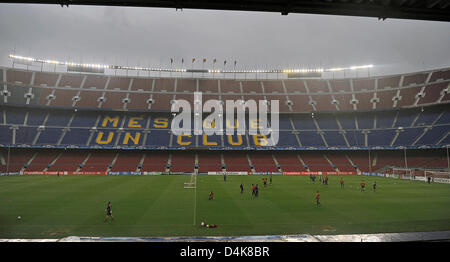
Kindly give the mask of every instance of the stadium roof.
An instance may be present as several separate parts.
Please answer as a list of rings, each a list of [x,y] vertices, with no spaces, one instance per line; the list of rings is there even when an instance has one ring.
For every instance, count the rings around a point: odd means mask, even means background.
[[[54,1],[48,0],[8,0],[4,2],[15,3],[29,3],[58,4],[63,6],[78,5],[130,6],[141,7],[154,7],[184,9],[203,9],[224,10],[278,12],[284,15],[291,13],[300,13],[373,17],[384,19],[390,18],[443,21],[450,22],[450,0],[58,0]]]

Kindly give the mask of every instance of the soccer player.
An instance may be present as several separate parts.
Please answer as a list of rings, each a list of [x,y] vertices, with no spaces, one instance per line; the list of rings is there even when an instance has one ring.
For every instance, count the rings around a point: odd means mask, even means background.
[[[340,181],[341,189],[344,188],[344,181],[342,177],[341,177]]]
[[[209,193],[209,200],[213,200],[214,199],[214,195],[212,191]]]
[[[266,187],[267,183],[267,178],[265,178],[263,179],[264,187]]]
[[[255,197],[258,197],[259,192],[258,185],[259,184],[256,184],[255,189]]]
[[[429,175],[427,178],[428,183],[429,185],[431,181],[431,177]]]
[[[365,190],[365,183],[364,179],[361,183],[361,192],[364,192]]]
[[[374,181],[373,188],[374,192],[376,192],[376,188],[377,184],[376,186],[376,181]]]
[[[270,185],[272,185],[272,175],[270,178]]]
[[[320,195],[319,190],[317,190],[315,198],[316,200],[316,207],[319,207],[320,203]]]
[[[224,174],[224,181],[225,183],[227,178],[225,177],[228,175]]]
[[[114,220],[114,217],[112,215],[112,206],[110,201],[109,200],[106,211],[107,212],[106,215],[104,222],[106,222],[108,219],[108,217],[111,217],[112,220]]]
[[[244,187],[242,181],[240,185],[241,194],[243,194]]]
[[[255,187],[253,183],[251,189],[252,187],[252,196],[256,195],[255,194]]]

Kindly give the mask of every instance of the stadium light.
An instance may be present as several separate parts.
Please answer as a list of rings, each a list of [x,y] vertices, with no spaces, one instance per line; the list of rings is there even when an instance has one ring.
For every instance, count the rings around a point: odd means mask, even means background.
[[[203,73],[216,74],[220,73],[224,74],[237,73],[243,74],[252,73],[258,74],[262,73],[266,74],[273,73],[286,73],[284,74],[299,73],[305,74],[312,73],[335,72],[339,72],[347,70],[358,70],[371,68],[375,67],[371,64],[367,65],[345,67],[329,68],[316,68],[312,69],[298,68],[276,69],[262,70],[263,69],[247,70],[231,70],[209,69],[203,69],[169,68],[152,68],[148,67],[126,66],[113,65],[93,64],[89,64],[70,62],[64,62],[46,59],[46,60],[10,54],[8,58],[15,60],[21,60],[29,62],[34,62],[44,64],[48,64],[66,66],[99,69],[110,69],[114,70],[118,69],[123,70],[149,71],[158,72],[178,72]]]

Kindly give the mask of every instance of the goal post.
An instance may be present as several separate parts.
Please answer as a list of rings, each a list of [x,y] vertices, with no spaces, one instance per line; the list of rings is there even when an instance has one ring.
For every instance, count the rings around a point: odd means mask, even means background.
[[[195,171],[190,177],[190,181],[184,183],[184,189],[194,189],[194,197],[193,216],[193,224],[195,227],[196,223],[196,219],[197,193],[197,189],[196,191],[197,185],[197,174]]]
[[[450,171],[441,171],[425,170],[425,176],[426,180],[429,176],[430,177],[432,182],[445,183],[450,183]]]
[[[184,184],[184,188],[187,189],[196,189],[197,183],[197,175],[198,174],[194,173],[190,176],[190,180],[189,182],[185,182]]]
[[[414,170],[409,168],[392,168],[391,170],[391,174],[397,175],[400,176],[413,176]]]

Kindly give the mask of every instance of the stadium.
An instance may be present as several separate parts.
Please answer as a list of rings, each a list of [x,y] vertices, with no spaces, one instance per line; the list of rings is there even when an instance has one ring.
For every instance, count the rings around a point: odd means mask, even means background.
[[[375,65],[350,66],[343,68],[248,70],[195,69],[186,67],[148,68],[117,65],[82,64],[77,61],[61,62],[46,57],[36,58],[11,53],[12,66],[0,66],[0,182],[0,238],[4,239],[129,240],[167,241],[170,237],[176,240],[237,241],[267,240],[294,241],[363,241],[362,234],[374,234],[378,241],[396,241],[389,233],[422,234],[405,240],[449,239],[450,211],[450,67],[414,72],[373,76],[364,72]],[[272,114],[265,119],[252,119],[247,111],[245,121],[222,119],[220,126],[234,130],[244,127],[244,134],[173,134],[172,123],[178,114],[173,109],[181,99],[194,106],[200,103],[194,96],[200,91],[203,101],[216,100],[222,105],[227,101],[259,101],[271,108],[278,101],[278,129],[278,141],[271,145],[272,136],[251,133],[250,128],[274,127]],[[110,200],[114,207],[114,220],[105,222],[105,207]],[[334,74],[347,71],[363,71],[359,76],[334,78]],[[205,120],[208,114],[202,113],[201,124],[203,129],[214,128],[217,122],[208,125]],[[259,195],[251,194],[253,184],[259,186]],[[320,206],[316,197],[320,190]],[[192,115],[192,126],[197,115]]]

